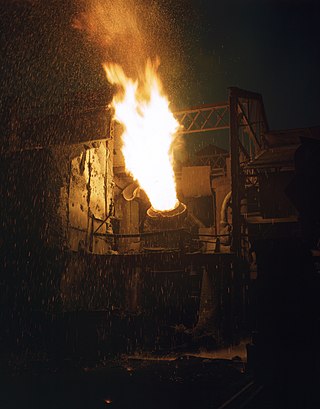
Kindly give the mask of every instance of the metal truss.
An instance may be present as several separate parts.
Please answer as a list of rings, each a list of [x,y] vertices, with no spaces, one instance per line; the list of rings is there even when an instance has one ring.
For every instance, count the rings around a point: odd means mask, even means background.
[[[229,129],[230,141],[231,173],[232,207],[232,250],[239,255],[242,253],[242,221],[240,211],[240,201],[244,193],[247,186],[255,186],[258,182],[255,174],[246,171],[246,164],[256,157],[261,150],[267,148],[266,141],[264,135],[268,131],[268,127],[262,99],[262,95],[232,87],[229,90],[229,101],[223,104],[204,106],[174,113],[181,126],[180,134],[188,134]],[[207,164],[210,160],[210,164],[215,171],[224,171],[223,158],[219,158],[211,164],[212,158],[203,158]]]
[[[220,130],[225,129],[229,129],[229,103],[223,103],[225,104],[202,106],[202,107],[176,112],[174,114],[175,118],[177,119],[181,126],[180,134],[188,134],[212,131]]]
[[[217,154],[215,155],[203,157],[199,157],[196,162],[197,162],[198,165],[204,166],[209,165],[213,168],[224,168],[226,164],[226,157],[230,156],[227,154]]]
[[[209,166],[211,167],[211,171],[214,176],[221,176],[226,175],[227,170],[226,169],[226,158],[230,155],[228,154],[217,154],[211,156],[201,157],[197,158],[196,163],[197,165],[204,166]]]
[[[247,156],[251,159],[257,155],[261,149],[266,148],[265,134],[268,128],[267,122],[265,116],[264,109],[261,97],[252,98],[252,97],[247,96],[245,97],[239,97],[237,103],[239,127],[239,137],[247,152]]]
[[[241,252],[241,235],[242,223],[240,211],[240,201],[245,191],[246,186],[256,186],[258,181],[254,173],[246,171],[246,165],[263,149],[268,148],[264,136],[268,130],[268,126],[264,109],[263,101],[261,95],[259,94],[235,88],[230,88],[229,102],[230,108],[230,137],[231,171],[232,209],[232,223],[233,227],[232,234],[233,238],[232,243],[232,248],[239,256]]]

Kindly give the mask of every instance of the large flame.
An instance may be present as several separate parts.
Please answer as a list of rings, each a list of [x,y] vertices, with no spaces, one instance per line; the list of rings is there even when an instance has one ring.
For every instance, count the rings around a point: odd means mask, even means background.
[[[160,211],[168,211],[174,209],[178,204],[173,166],[172,145],[179,125],[169,108],[169,103],[162,90],[162,84],[157,74],[158,64],[153,64],[148,60],[143,74],[135,81],[127,77],[120,65],[112,64],[105,64],[104,68],[109,82],[120,86],[119,92],[115,96],[112,103],[115,113],[115,119],[122,124],[124,129],[122,137],[123,141],[122,151],[124,155],[126,170],[130,173],[147,195],[153,208]]]

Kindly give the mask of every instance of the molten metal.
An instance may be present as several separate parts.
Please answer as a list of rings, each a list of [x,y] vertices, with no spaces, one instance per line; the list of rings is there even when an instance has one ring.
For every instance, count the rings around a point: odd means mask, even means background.
[[[151,218],[157,218],[159,219],[164,218],[168,218],[178,216],[185,212],[186,208],[186,205],[181,202],[178,202],[175,208],[167,211],[161,211],[157,210],[152,207],[150,207],[147,211],[147,215]]]

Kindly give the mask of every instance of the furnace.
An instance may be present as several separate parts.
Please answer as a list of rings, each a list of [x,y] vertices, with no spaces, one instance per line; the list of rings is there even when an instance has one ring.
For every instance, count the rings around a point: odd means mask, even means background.
[[[2,269],[24,274],[22,281],[29,277],[40,277],[29,281],[28,288],[34,308],[72,317],[83,312],[95,314],[100,330],[90,332],[117,338],[110,328],[118,319],[135,321],[130,338],[141,339],[141,334],[148,329],[149,346],[161,339],[177,339],[176,328],[184,328],[181,337],[197,339],[209,333],[218,342],[228,339],[231,343],[235,333],[234,329],[248,326],[252,282],[254,278],[254,258],[251,241],[261,232],[268,233],[271,226],[293,226],[297,217],[289,206],[277,220],[276,210],[265,198],[269,179],[278,178],[280,191],[293,171],[292,162],[276,163],[266,120],[261,95],[232,88],[228,102],[170,113],[167,101],[164,105],[166,114],[174,123],[175,136],[169,135],[164,146],[158,144],[158,123],[154,118],[141,135],[115,116],[115,107],[111,108],[104,92],[102,100],[85,98],[92,105],[70,110],[66,116],[45,118],[41,121],[21,123],[13,146],[8,138],[8,150],[2,159],[2,236],[10,250]],[[175,139],[190,135],[199,142],[204,134],[214,136],[209,145],[202,145],[192,154],[179,142],[180,155],[175,156]],[[148,146],[147,134],[155,138],[157,155]],[[126,155],[140,166],[136,169],[128,168]],[[38,282],[43,282],[42,299],[38,297]],[[169,206],[163,206],[163,200],[171,196]],[[141,110],[133,122],[141,120]],[[96,342],[104,343],[102,335]]]

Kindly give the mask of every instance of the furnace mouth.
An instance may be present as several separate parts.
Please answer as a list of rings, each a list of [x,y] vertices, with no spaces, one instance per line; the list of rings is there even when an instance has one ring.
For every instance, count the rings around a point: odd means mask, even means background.
[[[154,209],[152,206],[147,210],[147,214],[150,218],[155,219],[161,219],[170,218],[178,216],[182,214],[186,211],[186,205],[179,201],[175,208],[167,211],[162,211]]]

